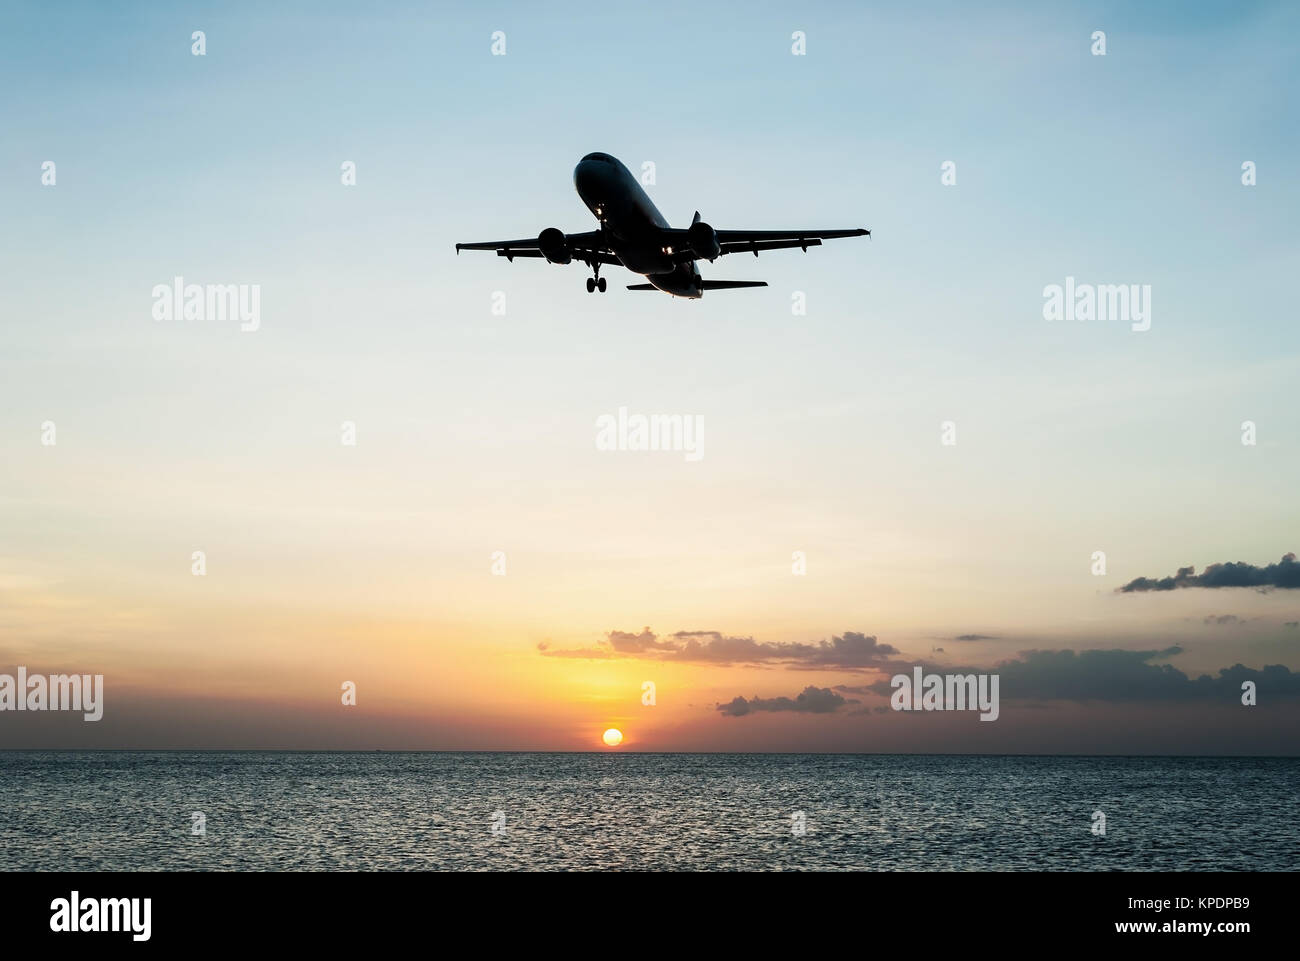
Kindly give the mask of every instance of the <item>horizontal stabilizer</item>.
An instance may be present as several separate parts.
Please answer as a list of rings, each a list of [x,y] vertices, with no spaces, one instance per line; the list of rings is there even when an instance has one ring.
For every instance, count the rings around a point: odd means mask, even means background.
[[[741,288],[762,287],[768,286],[767,282],[757,281],[717,281],[705,280],[700,283],[703,290],[711,290]],[[628,290],[641,290],[650,291],[660,289],[651,284],[643,284],[627,285]]]

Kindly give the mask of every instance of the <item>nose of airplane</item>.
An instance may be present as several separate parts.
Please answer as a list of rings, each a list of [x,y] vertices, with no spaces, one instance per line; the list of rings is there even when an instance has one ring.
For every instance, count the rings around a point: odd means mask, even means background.
[[[574,185],[579,195],[585,197],[593,190],[597,183],[599,162],[588,159],[584,159],[578,163],[574,170]]]

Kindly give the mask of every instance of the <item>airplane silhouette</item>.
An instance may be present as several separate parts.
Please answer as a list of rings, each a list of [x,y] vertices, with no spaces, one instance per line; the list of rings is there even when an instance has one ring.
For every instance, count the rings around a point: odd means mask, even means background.
[[[597,230],[567,235],[554,226],[546,228],[535,238],[477,243],[458,243],[455,250],[492,250],[511,261],[516,257],[543,258],[553,264],[586,263],[594,272],[587,280],[587,292],[606,291],[606,279],[599,276],[601,265],[621,266],[645,276],[649,283],[628,285],[629,290],[658,290],[683,298],[698,299],[707,290],[768,286],[764,281],[702,280],[695,262],[729,254],[786,248],[818,246],[826,240],[871,234],[864,228],[829,230],[717,230],[701,220],[698,210],[689,229],[672,229],[628,169],[617,158],[596,151],[583,157],[574,170],[574,183],[579,196],[600,224]]]

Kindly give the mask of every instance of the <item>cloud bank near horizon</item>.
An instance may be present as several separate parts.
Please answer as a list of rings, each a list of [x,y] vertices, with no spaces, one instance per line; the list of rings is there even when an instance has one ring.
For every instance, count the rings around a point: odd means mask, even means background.
[[[739,695],[727,704],[718,704],[715,709],[725,716],[737,717],[760,711],[773,712],[784,711],[808,713],[831,713],[851,702],[847,698],[827,688],[819,688],[810,685],[794,698],[783,696],[765,699],[755,695],[751,700]]]
[[[1287,552],[1279,562],[1261,567],[1243,562],[1214,563],[1208,566],[1202,574],[1196,575],[1194,566],[1179,568],[1175,575],[1158,578],[1139,577],[1116,589],[1121,593],[1164,591],[1188,588],[1206,588],[1210,589],[1248,587],[1264,591],[1275,589],[1300,589],[1300,566],[1294,552]]]
[[[1240,703],[1243,682],[1253,682],[1259,695],[1274,701],[1300,698],[1300,674],[1282,665],[1266,665],[1258,670],[1239,663],[1220,669],[1215,677],[1207,674],[1192,677],[1169,664],[1152,663],[1184,653],[1179,646],[1156,650],[1033,650],[1021,652],[1017,658],[1002,661],[994,667],[959,667],[923,662],[894,661],[880,667],[889,675],[868,685],[842,684],[829,689],[807,688],[795,698],[784,697],[747,699],[740,697],[716,707],[725,716],[737,717],[757,711],[799,711],[807,713],[832,713],[849,701],[833,702],[826,694],[889,696],[894,692],[889,679],[897,673],[909,674],[918,666],[928,675],[998,673],[1002,700],[1038,702],[1179,703]]]

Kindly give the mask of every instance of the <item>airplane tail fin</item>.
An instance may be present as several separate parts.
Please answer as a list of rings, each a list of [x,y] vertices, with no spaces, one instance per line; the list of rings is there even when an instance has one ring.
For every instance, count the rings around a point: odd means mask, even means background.
[[[693,225],[701,220],[701,213],[697,210],[694,215],[692,222],[692,226]]]

